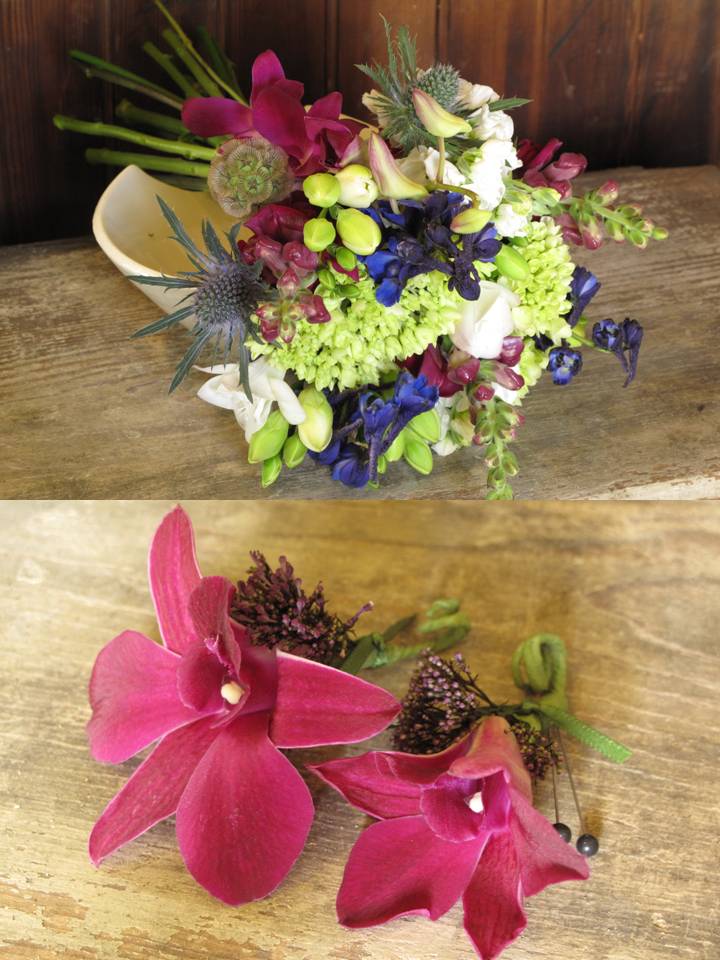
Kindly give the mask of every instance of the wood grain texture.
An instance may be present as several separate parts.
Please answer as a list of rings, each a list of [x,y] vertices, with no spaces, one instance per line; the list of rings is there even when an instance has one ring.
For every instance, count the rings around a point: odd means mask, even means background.
[[[245,463],[246,446],[231,414],[198,401],[193,394],[203,380],[200,373],[169,399],[165,392],[187,336],[179,331],[141,341],[129,341],[130,334],[156,317],[158,309],[125,281],[89,240],[8,248],[0,252],[0,333],[4,347],[0,357],[0,423],[5,449],[0,495],[7,498],[166,497],[483,498],[485,469],[479,451],[468,450],[437,461],[431,477],[421,478],[403,464],[394,464],[379,492],[356,492],[332,481],[325,469],[308,461],[263,492],[256,468]],[[717,433],[720,397],[715,353],[707,347],[714,342],[720,287],[720,171],[709,167],[660,171],[616,171],[625,195],[645,204],[657,221],[671,228],[671,239],[642,251],[612,244],[579,258],[600,276],[603,286],[590,310],[594,318],[636,316],[646,327],[638,378],[628,390],[622,390],[623,373],[613,357],[587,351],[584,372],[566,389],[544,380],[525,404],[526,421],[516,446],[522,469],[515,488],[521,498],[699,498],[720,496],[720,452]]]
[[[504,93],[532,98],[532,104],[517,113],[518,134],[540,139],[559,135],[571,150],[585,152],[596,169],[618,165],[666,166],[720,161],[720,4],[715,0],[445,0],[231,0],[171,0],[171,11],[187,26],[204,25],[214,31],[236,63],[244,85],[254,56],[270,46],[278,52],[290,75],[304,81],[309,99],[340,88],[349,113],[362,116],[361,94],[369,85],[353,64],[384,57],[384,33],[379,13],[384,13],[396,26],[406,22],[417,36],[422,64],[437,58],[452,61],[468,79],[492,84]],[[162,19],[150,0],[2,0],[0,7],[0,126],[11,133],[0,145],[0,244],[76,235],[85,231],[106,173],[85,166],[82,156],[88,139],[55,131],[49,120],[55,111],[111,121],[117,93],[83,77],[66,56],[73,46],[113,60],[167,85],[164,73],[141,52],[144,39],[158,40]]]
[[[286,552],[308,585],[323,577],[331,604],[341,614],[350,614],[369,597],[377,604],[366,625],[375,629],[448,593],[460,596],[475,626],[462,651],[486,688],[500,698],[514,696],[508,664],[516,643],[538,630],[560,633],[570,650],[570,700],[576,713],[632,747],[633,757],[621,768],[573,744],[574,772],[591,827],[602,839],[589,883],[559,885],[530,900],[528,931],[505,955],[508,960],[678,960],[715,960],[720,949],[716,889],[719,774],[715,722],[719,699],[720,509],[714,504],[500,504],[480,512],[473,504],[315,504],[198,503],[187,504],[196,528],[202,570],[238,578],[247,569],[249,548],[263,549],[272,560]],[[168,820],[94,869],[87,860],[86,841],[95,818],[136,765],[104,766],[90,761],[85,738],[87,678],[98,650],[125,627],[158,636],[145,580],[146,545],[169,503],[3,503],[0,584],[2,595],[0,722],[0,958],[12,960],[472,960],[458,907],[434,925],[421,918],[401,920],[369,931],[347,932],[335,924],[333,904],[345,858],[365,819],[327,788],[312,784],[318,814],[305,853],[274,897],[235,911],[211,899],[185,872]],[[405,665],[373,674],[373,679],[401,695],[412,667]],[[576,829],[567,782],[561,781],[561,815]],[[552,817],[549,791],[544,784],[536,795],[539,808]],[[291,754],[298,764],[330,755],[331,751]]]

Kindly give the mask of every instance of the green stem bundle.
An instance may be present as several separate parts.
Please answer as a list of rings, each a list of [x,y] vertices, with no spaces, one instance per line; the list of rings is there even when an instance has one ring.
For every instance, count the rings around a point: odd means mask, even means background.
[[[100,136],[127,141],[155,150],[165,153],[176,154],[189,160],[202,160],[211,161],[215,155],[215,150],[210,147],[180,141],[164,139],[119,126],[92,121],[83,121],[57,114],[52,121],[59,130],[70,130],[88,135]]]
[[[210,165],[178,158],[164,157],[150,154],[136,153],[106,149],[89,148],[85,152],[85,159],[92,164],[104,164],[123,167],[130,165],[135,165],[143,169],[182,175],[206,180],[210,171]]]

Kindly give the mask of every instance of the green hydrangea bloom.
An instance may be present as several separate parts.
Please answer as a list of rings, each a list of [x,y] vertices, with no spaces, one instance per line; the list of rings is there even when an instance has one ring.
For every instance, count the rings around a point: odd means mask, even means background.
[[[523,351],[520,357],[518,369],[525,382],[523,387],[518,391],[518,397],[522,398],[528,393],[529,389],[539,381],[549,362],[548,352],[537,349],[532,339],[525,339]]]
[[[376,286],[363,269],[363,274],[357,283],[328,269],[321,272],[320,284],[316,291],[322,296],[332,319],[325,324],[312,324],[303,318],[299,320],[294,338],[289,344],[271,345],[253,345],[253,354],[271,354],[273,364],[282,369],[290,369],[302,380],[321,389],[329,387],[349,388],[380,382],[383,373],[393,369],[395,360],[423,352],[427,346],[452,330],[458,321],[462,299],[447,287],[447,277],[437,270],[409,280],[397,305],[387,308],[375,299]],[[492,265],[478,264],[482,268]]]
[[[513,240],[512,244],[529,264],[530,272],[526,278],[519,280],[506,278],[501,280],[521,298],[521,306],[513,310],[515,333],[526,337],[544,333],[557,344],[571,335],[571,329],[564,318],[571,308],[568,298],[574,266],[568,246],[563,242],[561,229],[551,218],[545,217],[530,224],[527,236]]]

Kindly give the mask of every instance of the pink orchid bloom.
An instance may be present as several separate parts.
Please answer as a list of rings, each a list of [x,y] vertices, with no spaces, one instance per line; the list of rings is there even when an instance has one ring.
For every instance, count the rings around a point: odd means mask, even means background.
[[[91,719],[87,727],[92,754],[97,760],[119,764],[158,739],[157,745],[107,807],[92,831],[88,852],[96,865],[118,848],[174,813],[180,851],[191,875],[214,896],[235,906],[267,895],[282,881],[302,851],[314,814],[312,798],[300,774],[280,750],[360,741],[384,729],[397,713],[400,704],[387,692],[354,676],[316,662],[251,644],[244,628],[227,616],[235,587],[222,577],[202,578],[196,562],[192,528],[188,516],[178,507],[161,522],[149,551],[149,581],[163,642],[162,646],[134,630],[121,633],[98,654],[90,683]]]
[[[482,960],[493,960],[525,927],[524,899],[559,881],[589,877],[586,860],[566,844],[546,819],[532,806],[530,778],[513,735],[505,719],[494,716],[486,718],[470,735],[441,753],[427,756],[390,752],[371,752],[358,757],[322,763],[311,768],[355,806],[379,820],[363,832],[351,852],[337,900],[338,919],[344,926],[359,928],[380,924],[399,916],[418,914],[437,920],[462,897],[465,929]]]
[[[261,136],[287,153],[293,172],[300,178],[337,164],[355,151],[355,140],[362,126],[355,121],[341,120],[342,95],[337,91],[320,98],[306,111],[302,103],[304,84],[286,78],[281,63],[273,51],[268,50],[258,56],[253,63],[250,107],[231,99],[215,97],[191,98],[184,103],[181,120],[190,131],[201,137],[228,135],[235,137]]]

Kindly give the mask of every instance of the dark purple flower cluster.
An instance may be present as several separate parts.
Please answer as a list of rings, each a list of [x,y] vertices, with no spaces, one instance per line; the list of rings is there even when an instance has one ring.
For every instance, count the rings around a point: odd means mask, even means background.
[[[601,320],[594,325],[592,333],[592,339],[595,345],[601,349],[614,353],[621,363],[626,374],[625,388],[634,378],[637,370],[638,356],[644,333],[643,328],[636,320],[626,318],[621,325],[609,319]]]
[[[389,201],[381,201],[365,212],[371,215],[383,229],[384,239],[379,248],[363,260],[370,276],[377,284],[376,299],[386,307],[397,303],[407,282],[418,275],[437,270],[448,276],[448,286],[465,299],[476,300],[480,293],[480,280],[475,261],[493,261],[502,246],[493,224],[489,223],[481,231],[459,237],[450,230],[452,219],[470,203],[461,194],[447,191],[434,191],[424,201],[408,200],[398,201],[399,212],[395,212]]]
[[[597,292],[601,285],[596,276],[584,267],[576,266],[573,273],[569,295],[572,308],[566,319],[570,326],[574,327],[580,319],[585,309]]]
[[[301,580],[295,577],[293,567],[285,557],[280,558],[278,567],[274,572],[261,552],[251,552],[254,565],[248,572],[247,579],[239,581],[231,609],[231,616],[246,628],[253,643],[283,650],[321,663],[336,665],[345,659],[353,642],[352,629],[360,616],[373,606],[367,603],[350,620],[344,621],[327,610],[322,582],[318,584],[309,596],[303,589]]]
[[[348,486],[362,488],[369,482],[377,483],[379,460],[388,450],[397,437],[413,418],[435,406],[439,395],[438,388],[428,383],[424,374],[414,378],[408,371],[401,371],[395,383],[392,395],[387,399],[378,388],[370,388],[364,391],[348,391],[328,397],[335,410],[333,439],[328,447],[319,454],[310,454],[315,460],[332,467],[332,477]]]

